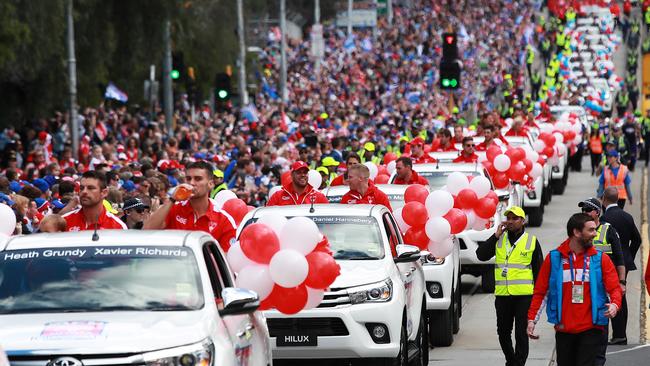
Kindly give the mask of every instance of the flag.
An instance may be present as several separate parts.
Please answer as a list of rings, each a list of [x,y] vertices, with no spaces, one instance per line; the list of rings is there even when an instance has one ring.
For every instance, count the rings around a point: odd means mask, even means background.
[[[128,95],[119,89],[111,82],[109,82],[104,95],[105,99],[112,99],[125,103],[128,101]]]
[[[257,122],[259,121],[258,112],[255,106],[251,104],[246,106],[241,109],[242,117],[246,119],[250,122]]]

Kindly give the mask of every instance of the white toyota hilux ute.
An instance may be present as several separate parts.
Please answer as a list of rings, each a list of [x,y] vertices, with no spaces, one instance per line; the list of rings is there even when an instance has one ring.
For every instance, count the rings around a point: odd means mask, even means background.
[[[341,268],[340,275],[325,293],[324,299],[317,308],[304,310],[294,315],[285,315],[275,310],[265,311],[275,359],[370,359],[372,365],[398,365],[405,366],[411,362],[421,365],[428,364],[428,348],[424,276],[422,268],[423,254],[417,247],[404,244],[396,223],[389,210],[381,205],[356,205],[318,204],[317,205],[281,206],[259,208],[249,212],[238,229],[238,234],[249,224],[266,215],[280,215],[288,218],[301,216],[310,218],[316,223],[323,235],[327,236],[334,258]]]
[[[432,256],[427,256],[423,264],[424,273],[426,284],[426,306],[429,316],[429,341],[434,346],[450,346],[453,342],[453,334],[459,333],[460,325],[460,318],[462,314],[462,302],[460,282],[460,247],[457,239],[454,235],[454,251],[444,258],[436,258]],[[383,184],[377,184],[376,187],[386,194],[394,211],[404,206],[404,194],[409,185]],[[326,188],[323,192],[331,203],[339,203],[343,195],[348,192],[349,186],[334,186]]]
[[[511,184],[507,189],[495,190],[499,200],[496,213],[490,220],[491,225],[487,229],[478,231],[472,229],[466,230],[456,235],[460,246],[460,252],[461,274],[470,274],[474,276],[480,276],[482,281],[482,290],[487,293],[494,292],[494,259],[485,262],[478,260],[475,252],[480,242],[486,241],[495,231],[496,227],[501,223],[503,213],[509,206],[523,206],[523,187],[518,184]],[[467,175],[478,176],[482,175],[490,179],[488,172],[480,164],[474,163],[432,163],[428,164],[413,164],[413,170],[428,180],[430,190],[442,189],[446,184],[447,178],[452,172],[459,172]],[[395,174],[389,178],[389,182],[394,180]]]
[[[232,275],[219,246],[209,234],[203,232],[108,230],[98,232],[98,240],[92,240],[93,233],[89,231],[53,234],[37,234],[11,238],[5,243],[0,243],[0,341],[12,366],[35,365],[250,365],[265,366],[273,364],[266,322],[262,313],[256,310],[259,305],[258,294],[247,290],[234,288]]]

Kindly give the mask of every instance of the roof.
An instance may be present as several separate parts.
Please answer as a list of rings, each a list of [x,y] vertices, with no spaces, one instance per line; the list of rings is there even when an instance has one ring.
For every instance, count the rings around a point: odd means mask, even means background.
[[[271,214],[278,214],[286,217],[307,216],[328,216],[332,215],[341,216],[373,216],[375,212],[382,209],[387,210],[383,205],[357,204],[351,205],[329,204],[315,204],[313,213],[310,212],[311,205],[272,206],[258,208],[251,212],[252,216],[247,216],[247,219],[260,217]]]
[[[11,237],[6,243],[0,243],[0,251],[31,248],[103,246],[184,246],[192,241],[197,241],[201,237],[209,234],[199,231],[167,230],[98,230],[99,241],[92,241],[93,231],[85,231],[58,233],[43,233]]]

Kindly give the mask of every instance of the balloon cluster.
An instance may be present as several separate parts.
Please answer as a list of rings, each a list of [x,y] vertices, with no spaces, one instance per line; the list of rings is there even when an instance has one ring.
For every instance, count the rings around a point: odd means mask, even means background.
[[[519,147],[508,147],[505,154],[500,146],[492,145],[486,150],[486,160],[482,163],[489,173],[495,188],[502,189],[507,188],[511,181],[515,181],[527,185],[531,185],[543,172],[544,159],[540,157],[538,153],[531,148]]]
[[[538,138],[533,145],[534,148],[538,153],[547,157],[549,163],[554,166],[559,165],[559,158],[565,155],[567,150],[563,142],[564,140],[562,133],[541,132]],[[544,130],[552,129],[553,124],[542,124]]]
[[[15,214],[11,208],[7,204],[0,203],[0,241],[3,241],[3,239],[6,239],[13,234],[16,228],[16,218]]]
[[[457,172],[452,172],[447,179],[446,188],[429,192],[425,186],[419,185],[410,185],[406,190],[404,196],[405,205],[401,208],[394,210],[394,215],[400,229],[404,234],[404,241],[417,246],[423,250],[428,249],[435,257],[444,257],[450,254],[453,249],[453,243],[452,236],[466,230],[483,230],[489,225],[490,219],[496,212],[498,198],[495,192],[491,190],[490,181],[484,177],[476,177],[470,181],[464,174]]]
[[[235,193],[229,190],[223,190],[216,195],[214,199],[213,204],[216,208],[224,211],[228,213],[235,221],[236,225],[240,224],[246,214],[255,208],[252,206],[248,206],[243,200],[239,199]]]
[[[567,152],[567,146],[571,155],[575,154],[577,147],[582,141],[582,130],[583,128],[578,116],[574,113],[563,113],[554,124],[546,124],[539,127],[543,133],[545,132],[553,135],[556,139],[554,147],[557,147],[558,154],[561,156]]]
[[[227,259],[233,271],[237,272],[237,286],[258,292],[261,302],[260,310],[275,308],[285,314],[294,314],[302,310],[317,307],[323,299],[324,292],[340,274],[340,268],[332,256],[327,239],[319,231],[317,226],[311,219],[304,217],[295,217],[288,220],[284,216],[268,215],[260,218],[257,222],[247,226],[242,230],[239,241],[232,245],[227,254]]]

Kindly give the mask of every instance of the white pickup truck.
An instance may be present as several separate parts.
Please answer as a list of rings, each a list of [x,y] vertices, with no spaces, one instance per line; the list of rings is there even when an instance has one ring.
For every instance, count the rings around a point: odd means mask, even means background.
[[[328,238],[334,258],[341,268],[341,273],[325,294],[324,299],[317,308],[302,311],[294,315],[285,315],[273,310],[265,312],[272,342],[274,359],[363,359],[374,365],[396,365],[405,366],[410,363],[428,365],[428,342],[425,283],[422,266],[423,254],[417,247],[404,244],[398,227],[389,210],[381,205],[342,205],[324,204],[320,205],[279,206],[259,208],[248,213],[239,228],[238,235],[243,228],[265,215],[280,215],[288,218],[300,216],[308,217],[316,223],[322,233]]]

